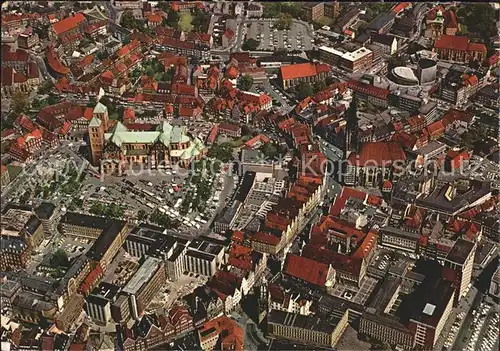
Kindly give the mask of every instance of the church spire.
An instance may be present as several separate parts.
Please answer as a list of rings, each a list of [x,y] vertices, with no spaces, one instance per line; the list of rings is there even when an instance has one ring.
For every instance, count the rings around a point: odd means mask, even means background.
[[[358,127],[357,104],[357,100],[355,95],[352,101],[349,106],[346,112],[346,124],[345,133],[344,152],[346,159],[351,152],[357,153],[359,148]]]

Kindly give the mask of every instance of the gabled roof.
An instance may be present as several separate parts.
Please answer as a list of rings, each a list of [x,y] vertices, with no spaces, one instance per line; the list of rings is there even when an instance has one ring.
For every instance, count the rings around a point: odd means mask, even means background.
[[[75,28],[82,22],[86,20],[86,19],[82,13],[76,13],[74,16],[70,16],[64,19],[53,24],[53,29],[57,35],[59,35],[64,33]]]
[[[293,254],[289,254],[286,260],[284,268],[284,273],[307,282],[321,287],[325,286],[329,269],[329,265],[315,261],[311,259]]]
[[[99,127],[101,124],[101,120],[99,118],[95,117],[93,117],[90,122],[89,125],[89,127]]]
[[[282,79],[285,80],[293,79],[297,78],[310,77],[318,75],[320,73],[329,71],[328,65],[324,64],[315,64],[307,62],[305,63],[283,66],[280,69]]]
[[[103,114],[107,112],[107,107],[103,104],[100,102],[98,102],[94,108],[93,113],[96,114]]]

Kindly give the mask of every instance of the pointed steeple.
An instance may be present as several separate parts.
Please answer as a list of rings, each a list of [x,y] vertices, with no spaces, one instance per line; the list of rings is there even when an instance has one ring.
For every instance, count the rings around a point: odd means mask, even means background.
[[[349,107],[346,112],[346,124],[345,133],[344,152],[346,159],[351,152],[357,153],[359,149],[358,124],[359,119],[357,115],[357,100],[355,95]]]

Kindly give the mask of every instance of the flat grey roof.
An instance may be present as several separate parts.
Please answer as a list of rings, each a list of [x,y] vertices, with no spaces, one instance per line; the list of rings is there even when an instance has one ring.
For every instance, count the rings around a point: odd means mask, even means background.
[[[334,317],[330,319],[330,323],[327,322],[318,317],[312,316],[308,316],[276,310],[272,310],[268,316],[268,323],[281,325],[303,329],[311,330],[328,334],[331,334],[335,329],[340,319]]]
[[[157,270],[162,261],[160,259],[152,257],[148,257],[139,268],[129,281],[122,291],[126,293],[134,295],[139,291],[141,287],[149,281],[152,276]]]
[[[446,260],[459,264],[463,264],[474,248],[474,243],[463,239],[459,238],[454,245],[446,257]]]

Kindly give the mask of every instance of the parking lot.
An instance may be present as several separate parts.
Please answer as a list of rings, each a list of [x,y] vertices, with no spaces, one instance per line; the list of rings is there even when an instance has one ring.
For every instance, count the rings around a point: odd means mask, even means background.
[[[310,35],[305,24],[298,22],[293,22],[288,30],[277,30],[274,26],[272,21],[254,21],[247,23],[246,40],[252,38],[260,41],[260,44],[257,49],[260,50],[265,50],[274,51],[278,49],[297,50],[312,50],[314,39]]]
[[[257,93],[262,94],[266,94],[270,96],[273,100],[273,104],[276,108],[284,113],[288,113],[293,107],[296,103],[295,100],[287,96],[284,92],[280,91],[277,87],[273,85],[268,82],[264,82],[263,84],[254,86],[252,89]]]
[[[84,203],[82,210],[87,213],[95,203],[101,203],[105,205],[118,204],[124,208],[124,216],[135,218],[140,210],[149,216],[155,212],[160,212],[171,220],[181,222],[178,228],[178,232],[194,234],[192,229],[196,229],[196,234],[206,231],[214,217],[227,198],[233,193],[235,181],[232,176],[226,176],[225,172],[212,175],[206,174],[206,183],[213,184],[210,195],[205,207],[199,212],[192,209],[189,204],[186,215],[181,214],[184,203],[188,197],[193,198],[197,191],[197,186],[191,184],[187,169],[183,169],[158,171],[149,170],[137,175],[131,174],[120,178],[116,177],[106,177],[99,179],[92,177],[87,177],[81,189],[80,198]]]

